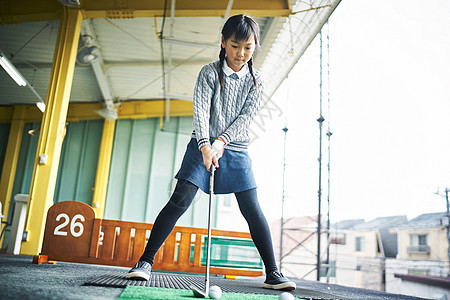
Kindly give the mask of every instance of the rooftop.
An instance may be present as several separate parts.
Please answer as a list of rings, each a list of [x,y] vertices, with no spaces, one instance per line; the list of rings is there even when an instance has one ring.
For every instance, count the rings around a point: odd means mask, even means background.
[[[343,220],[336,223],[331,226],[332,229],[341,230],[346,230],[351,229],[357,225],[363,223],[364,223],[364,219],[356,219],[352,220]]]
[[[442,226],[442,219],[446,217],[446,213],[444,212],[439,212],[437,213],[428,213],[420,215],[413,219],[403,224],[398,224],[400,225],[395,226],[395,228],[434,228]]]
[[[368,222],[358,224],[351,229],[355,230],[373,230],[387,228],[391,228],[407,222],[407,219],[405,215],[404,215],[399,216],[381,217],[375,219]]]

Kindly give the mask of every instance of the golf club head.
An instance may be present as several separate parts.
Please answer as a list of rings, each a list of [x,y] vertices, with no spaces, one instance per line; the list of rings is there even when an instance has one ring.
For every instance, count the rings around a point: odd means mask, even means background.
[[[198,298],[206,298],[208,295],[205,294],[205,292],[199,289],[194,286],[191,286],[191,290],[193,291],[195,297]]]

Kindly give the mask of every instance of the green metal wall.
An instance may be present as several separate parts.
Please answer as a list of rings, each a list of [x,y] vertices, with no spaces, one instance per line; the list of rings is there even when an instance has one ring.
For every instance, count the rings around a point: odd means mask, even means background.
[[[160,118],[155,118],[134,120],[126,119],[117,120],[115,132],[104,217],[110,219],[153,223],[158,213],[167,202],[176,184],[174,177],[179,168],[192,131],[192,117],[173,117],[168,121],[164,122],[164,128],[160,129]],[[54,197],[54,203],[69,200],[77,200],[91,205],[99,151],[103,127],[103,120],[94,120],[69,123],[62,147],[60,162]],[[30,188],[39,136],[39,130],[32,135],[27,132],[40,127],[40,123],[26,123],[24,129],[11,200],[17,193],[28,194]],[[207,223],[208,196],[199,191],[188,211],[180,219],[176,225],[185,226],[206,227]],[[0,141],[7,139],[8,130],[4,126],[0,128]],[[212,222],[216,224],[217,201],[214,201],[213,217]]]
[[[91,205],[97,164],[99,150],[103,126],[103,120],[74,122],[67,125],[66,135],[63,142],[61,153],[59,170],[55,190],[54,203],[66,200],[77,200]],[[28,194],[30,188],[40,130],[31,135],[28,132],[40,127],[40,123],[25,123],[16,171],[11,201],[17,193]]]
[[[10,211],[11,212],[13,206],[14,200],[14,195],[19,194],[29,194],[29,191],[31,183],[34,165],[35,156],[39,138],[39,130],[31,135],[28,133],[30,130],[34,130],[40,127],[40,121],[35,123],[25,123],[20,148],[19,155],[17,163],[15,176],[13,188],[11,196],[11,200]],[[8,217],[12,217],[12,213],[8,213]]]
[[[132,221],[152,223],[160,210],[168,200],[176,182],[173,178],[179,167],[192,130],[192,117],[173,117],[168,121],[164,123],[164,129],[160,129],[160,118],[132,120],[118,120],[116,125],[105,211],[105,218]],[[192,225],[192,209],[182,217],[179,224]]]
[[[10,124],[0,124],[0,174],[1,174],[4,162],[5,155],[10,128]]]
[[[60,162],[54,197],[54,203],[66,200],[74,200],[81,201],[90,205],[92,201],[93,189],[94,185],[100,144],[103,127],[103,120],[94,120],[92,121],[84,121],[71,123],[67,125],[66,135],[63,142],[61,153]],[[36,123],[25,123],[24,128],[11,198],[11,204],[14,203],[14,195],[19,194],[29,194],[40,131],[38,130],[32,134],[28,132],[40,128],[40,122]],[[9,239],[9,228],[5,233],[5,237],[2,248],[5,248]],[[11,222],[13,205],[10,205],[8,216],[8,222]],[[0,125],[0,141],[4,140],[2,130]]]
[[[54,203],[69,200],[74,200],[83,202],[89,205],[92,205],[93,190],[95,183],[95,179],[104,120],[92,120],[86,121],[69,123],[66,128],[66,135],[62,147],[57,180],[55,188]]]
[[[155,118],[134,120],[126,119],[117,120],[115,132],[104,218],[112,219],[153,223],[158,213],[167,202],[176,183],[174,177],[180,166],[192,129],[192,117],[173,117],[168,121],[164,122],[164,128],[160,129],[160,118]],[[54,202],[69,200],[77,200],[91,205],[103,125],[103,120],[94,120],[68,123],[67,129],[62,148],[59,168],[55,191]],[[41,123],[27,123],[24,127],[24,131],[18,161],[12,196],[19,193],[28,194],[31,182],[38,140],[39,130],[31,136],[28,132],[39,127]],[[192,206],[181,218],[177,224],[181,226],[190,226],[205,227],[207,219],[207,195],[199,191]],[[218,211],[216,202],[214,212]],[[213,225],[217,218],[213,217]]]

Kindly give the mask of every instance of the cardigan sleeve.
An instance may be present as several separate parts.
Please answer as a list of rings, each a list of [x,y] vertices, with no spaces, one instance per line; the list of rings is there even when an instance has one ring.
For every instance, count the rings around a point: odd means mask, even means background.
[[[206,65],[200,70],[194,90],[193,103],[193,111],[194,121],[193,123],[199,150],[206,145],[210,145],[210,135],[209,124],[211,105],[212,99],[214,95],[215,85],[216,78],[215,80],[216,73],[211,65]]]

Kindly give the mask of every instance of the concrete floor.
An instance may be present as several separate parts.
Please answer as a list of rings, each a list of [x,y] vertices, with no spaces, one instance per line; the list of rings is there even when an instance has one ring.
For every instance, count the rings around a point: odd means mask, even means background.
[[[0,254],[0,299],[97,299],[114,299],[120,296],[124,288],[105,287],[97,286],[86,286],[84,283],[96,277],[110,273],[124,273],[128,272],[129,268],[82,264],[59,262],[55,265],[49,264],[36,265],[32,263],[32,256],[13,256],[4,254]],[[392,300],[402,299],[407,300],[420,299],[408,296],[391,294],[382,292],[360,289],[346,287],[296,279],[297,286],[309,291],[328,294],[337,297],[334,299],[357,299]],[[259,281],[263,282],[263,278],[257,278],[251,280]]]

